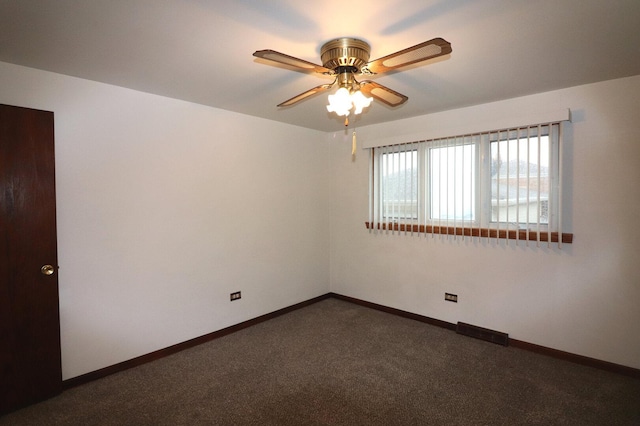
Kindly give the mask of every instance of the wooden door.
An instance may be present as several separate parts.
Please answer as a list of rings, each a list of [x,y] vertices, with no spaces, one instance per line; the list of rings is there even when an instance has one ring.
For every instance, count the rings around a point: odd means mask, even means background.
[[[54,149],[53,112],[0,105],[0,413],[5,413],[52,396],[60,392],[62,388],[60,342],[55,202]]]

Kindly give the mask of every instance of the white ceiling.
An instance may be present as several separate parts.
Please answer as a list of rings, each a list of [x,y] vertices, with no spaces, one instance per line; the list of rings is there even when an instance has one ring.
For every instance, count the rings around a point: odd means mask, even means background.
[[[271,49],[320,64],[319,51],[324,42],[339,37],[357,37],[371,43],[371,60],[439,36],[452,43],[453,54],[397,72],[373,77],[376,81],[410,97],[407,103],[394,109],[377,102],[351,124],[361,126],[588,83],[640,74],[640,0],[327,0],[314,2],[275,0],[0,0],[0,61],[12,63],[98,81],[324,131],[342,129],[342,119],[326,113],[326,94],[321,94],[292,107],[277,109],[276,104],[318,85],[331,82],[331,78],[292,71],[281,66],[267,65],[251,55],[256,50]]]

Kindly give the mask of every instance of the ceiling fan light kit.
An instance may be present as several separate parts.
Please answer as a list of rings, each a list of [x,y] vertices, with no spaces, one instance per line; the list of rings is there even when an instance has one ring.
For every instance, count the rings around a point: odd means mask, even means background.
[[[369,62],[371,48],[369,44],[362,40],[354,38],[338,38],[325,43],[321,49],[322,66],[272,50],[262,50],[254,52],[254,57],[291,66],[302,72],[336,76],[333,83],[318,86],[281,103],[278,107],[291,106],[309,97],[338,86],[338,89],[334,95],[329,95],[329,103],[327,110],[345,118],[345,125],[348,125],[348,116],[353,109],[354,114],[359,114],[375,99],[391,107],[399,106],[407,101],[408,97],[371,80],[357,82],[356,77],[361,75],[372,76],[452,53],[451,44],[442,38],[436,38]]]

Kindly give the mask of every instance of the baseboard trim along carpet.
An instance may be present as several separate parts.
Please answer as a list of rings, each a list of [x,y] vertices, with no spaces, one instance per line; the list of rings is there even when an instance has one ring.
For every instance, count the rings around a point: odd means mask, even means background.
[[[415,320],[454,331],[456,330],[456,324],[451,323],[444,321],[397,309],[374,303],[334,293],[329,293],[330,297],[336,298],[345,301],[381,311],[407,318]]]
[[[310,299],[240,323],[187,341],[162,349],[110,366],[68,379],[63,381],[63,388],[67,389],[120,372],[170,355],[181,351],[210,341],[244,329],[279,316],[313,304],[331,297],[329,293]]]
[[[635,378],[640,380],[640,370],[630,367],[558,350],[510,338],[509,339],[509,346],[551,357],[619,374]],[[452,323],[389,307],[334,293],[328,293],[332,297],[385,312],[412,319],[451,330],[456,331],[457,325]]]
[[[62,381],[65,390],[94,380],[150,362],[235,332],[329,298],[334,298],[384,312],[454,331],[458,330],[456,324],[428,317],[410,312],[331,292],[240,323],[205,335],[116,364]],[[625,366],[558,350],[510,338],[508,342],[509,346],[587,366],[631,377],[640,379],[640,369]]]

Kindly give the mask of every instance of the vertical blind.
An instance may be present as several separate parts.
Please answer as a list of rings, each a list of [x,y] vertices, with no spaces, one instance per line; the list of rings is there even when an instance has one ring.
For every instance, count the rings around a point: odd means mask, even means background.
[[[538,245],[556,243],[561,247],[563,242],[572,242],[572,234],[562,233],[562,124],[557,122],[517,128],[383,146],[371,148],[369,217],[366,224],[371,231],[402,235],[424,235],[434,238],[478,238],[514,240],[516,245],[521,241]]]

